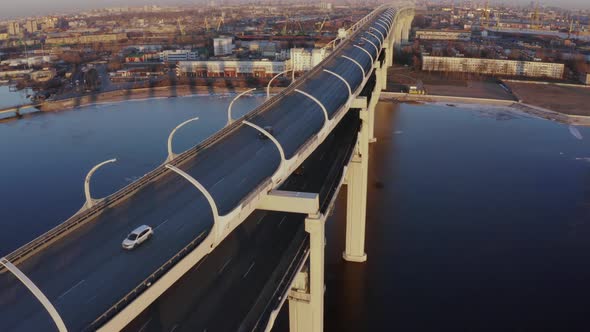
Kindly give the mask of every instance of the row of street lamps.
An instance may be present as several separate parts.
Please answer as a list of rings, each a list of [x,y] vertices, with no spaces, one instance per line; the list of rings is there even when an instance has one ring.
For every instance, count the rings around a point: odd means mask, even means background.
[[[87,174],[84,181],[85,203],[79,212],[92,207],[104,199],[105,198],[96,199],[91,196],[90,187],[90,181],[93,174],[101,167],[107,164],[117,162],[116,157],[102,162],[94,166]],[[172,147],[172,141],[175,134],[180,128],[191,122],[199,120],[199,117],[194,117],[183,122],[176,126],[170,133],[167,140],[167,157],[165,161],[166,167],[186,178],[194,185],[196,180],[189,176],[193,180],[191,180],[186,177],[184,172],[179,172],[179,169],[168,164],[179,154],[174,153]],[[256,90],[256,87],[242,92],[235,97],[230,103],[227,110],[227,125],[230,125],[233,121],[231,114],[233,104],[241,97]],[[289,72],[292,72],[291,82],[293,82],[295,78],[295,72],[293,69],[289,69],[276,74],[268,83],[266,89],[266,99],[270,99],[270,91],[271,83],[277,78]],[[276,145],[275,138],[269,133],[262,128],[244,120],[245,124],[256,129],[266,136],[270,138]],[[206,197],[210,196],[202,185],[195,185]],[[282,160],[284,160],[284,153],[281,146],[277,145],[281,154]]]

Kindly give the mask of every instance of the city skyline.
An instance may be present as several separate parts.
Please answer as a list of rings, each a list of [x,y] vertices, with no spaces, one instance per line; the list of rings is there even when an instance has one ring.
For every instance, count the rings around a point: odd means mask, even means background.
[[[41,2],[38,0],[21,0],[18,7],[5,7],[0,14],[0,19],[4,20],[9,19],[17,19],[27,17],[40,16],[56,14],[64,14],[75,13],[81,11],[121,6],[128,7],[136,7],[148,5],[173,6],[176,5],[195,5],[210,2],[206,0],[159,0],[155,1],[151,0],[106,0],[94,3],[82,3],[72,0],[57,0],[50,2]],[[590,9],[590,6],[586,0],[545,0],[540,2],[542,5],[553,6],[569,9]],[[528,0],[517,0],[515,3],[519,5],[525,5],[531,2]],[[501,5],[506,4],[502,1],[491,1],[490,5]],[[228,1],[219,1],[223,3]],[[247,1],[238,1],[246,3]],[[486,1],[482,0],[482,4]]]

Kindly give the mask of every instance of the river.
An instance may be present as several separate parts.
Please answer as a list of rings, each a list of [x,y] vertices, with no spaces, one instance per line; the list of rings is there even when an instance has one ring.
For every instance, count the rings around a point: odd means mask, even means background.
[[[587,302],[590,297],[590,203],[590,129],[578,129],[584,139],[577,139],[565,125],[508,111],[485,110],[485,106],[452,107],[436,105],[400,105],[380,103],[376,120],[376,134],[378,141],[371,146],[366,243],[367,260],[366,264],[344,263],[341,258],[345,228],[345,196],[342,192],[334,217],[329,223],[326,285],[326,331],[586,331],[590,312]]]
[[[419,105],[379,103],[376,121],[377,142],[371,145],[366,247],[368,261],[363,264],[342,262],[345,222],[345,192],[341,192],[335,212],[328,222],[326,269],[326,331],[436,331],[453,329],[462,331],[573,330],[588,323],[590,238],[590,130],[582,127],[575,136],[568,126],[503,109],[472,106]],[[91,106],[64,112],[40,114],[0,124],[0,148],[3,153],[0,165],[1,202],[0,217],[0,255],[7,253],[70,216],[83,205],[83,182],[86,172],[96,163],[116,156],[118,161],[99,170],[92,179],[92,193],[102,198],[165,161],[167,133],[179,123],[197,115],[200,119],[179,131],[174,142],[175,151],[180,152],[197,143],[223,126],[230,97],[198,96],[192,97],[147,100]],[[247,97],[235,104],[236,113],[243,113],[259,104],[263,97]],[[284,319],[276,330],[286,330]]]

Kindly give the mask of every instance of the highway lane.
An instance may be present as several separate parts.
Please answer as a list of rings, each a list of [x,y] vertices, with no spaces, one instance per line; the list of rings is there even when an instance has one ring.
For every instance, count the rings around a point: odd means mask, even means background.
[[[269,305],[277,296],[274,291],[301,245],[307,243],[308,237],[304,230],[304,215],[282,213],[257,210],[224,241],[220,246],[193,269],[184,276],[158,300],[126,327],[125,331],[225,331],[250,330],[258,320],[265,327],[270,311],[275,308]],[[351,111],[341,123],[326,140],[304,163],[304,175],[293,175],[281,186],[282,190],[321,192],[321,200],[329,199],[326,195],[334,182],[331,178],[335,167],[341,169],[344,162],[348,157],[356,139],[355,133],[358,128],[358,113]]]
[[[45,293],[62,315],[70,329],[77,330],[99,315],[191,241],[208,231],[211,225],[210,209],[201,195],[188,183],[174,174],[168,174],[158,181],[143,188],[131,198],[115,207],[107,209],[94,220],[18,265]],[[198,179],[213,194],[222,215],[235,207],[244,196],[272,174],[278,165],[278,153],[270,140],[257,140],[257,132],[251,128],[243,126],[205,150],[181,167]],[[267,121],[284,130],[282,134],[277,129],[277,136],[284,140],[291,155],[310,137],[321,128],[323,117],[314,102],[303,96],[297,96],[257,117],[261,121]],[[0,323],[9,330],[37,330],[46,326],[46,316],[37,303],[24,296],[25,291],[6,273],[0,276],[0,303],[3,309],[0,313]],[[136,252],[131,253],[120,250],[120,242],[127,232],[144,222],[153,226],[161,225],[156,237]],[[340,96],[343,84],[336,90],[318,80],[313,92],[321,96],[325,94],[334,98],[327,106],[333,113],[342,99]],[[370,66],[367,54],[355,47],[349,47],[343,52],[359,59],[362,64]],[[340,66],[338,70],[347,75]]]

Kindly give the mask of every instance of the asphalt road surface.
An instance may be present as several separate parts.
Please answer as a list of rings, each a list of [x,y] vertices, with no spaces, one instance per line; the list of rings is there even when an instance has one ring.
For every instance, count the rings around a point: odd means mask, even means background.
[[[257,210],[248,218],[214,251],[178,281],[152,305],[126,327],[125,332],[144,331],[251,331],[257,321],[265,328],[271,310],[275,309],[272,305],[272,300],[283,294],[275,294],[276,289],[288,268],[301,249],[309,247],[307,234],[304,230],[305,215]],[[282,185],[281,190],[311,192],[320,193],[320,200],[330,199],[327,194],[341,176],[342,166],[349,157],[355,142],[359,123],[357,112],[350,112],[320,147],[305,161],[303,175],[293,175]],[[336,168],[341,172],[333,172]]]

